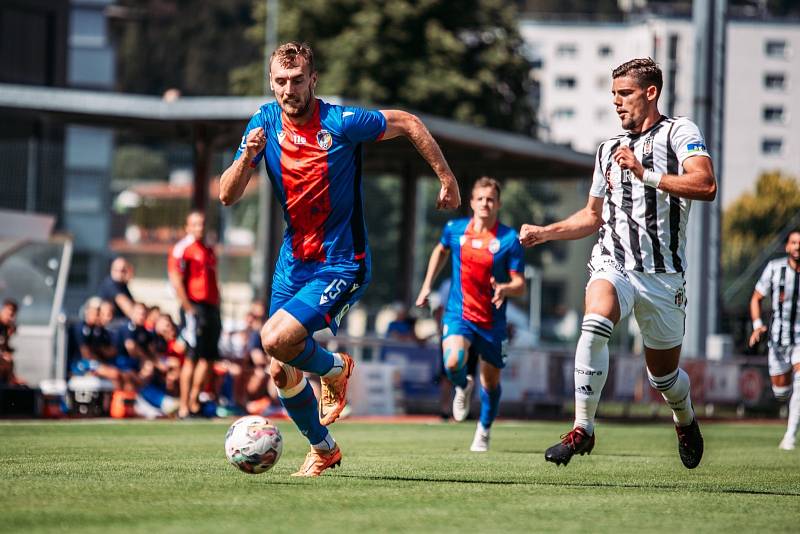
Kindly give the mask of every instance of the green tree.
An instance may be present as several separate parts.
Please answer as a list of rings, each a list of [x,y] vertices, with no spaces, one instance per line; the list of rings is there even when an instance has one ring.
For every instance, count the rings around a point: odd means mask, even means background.
[[[250,0],[227,0],[223,2],[215,0],[119,0],[115,12],[119,15],[113,19],[112,29],[117,45],[117,88],[125,92],[160,94],[171,88],[177,88],[185,95],[224,95],[229,93],[229,71],[233,68],[255,61],[262,55],[262,49],[243,46],[242,37],[252,22]]]
[[[474,124],[533,134],[533,115],[529,99],[529,65],[522,52],[524,43],[517,29],[517,10],[513,3],[497,0],[310,0],[302,2],[280,2],[279,40],[305,40],[313,46],[320,79],[317,93],[341,96],[361,102],[388,105],[398,105]],[[234,92],[241,94],[261,94],[264,72],[263,61],[258,60],[231,72],[231,82]],[[260,50],[264,40],[265,2],[256,0],[253,6],[254,25],[246,33],[254,49]]]
[[[744,194],[724,211],[722,225],[722,239],[721,262],[723,273],[723,290],[725,297],[725,304],[729,307],[740,308],[751,295],[753,278],[758,275],[757,271],[772,253],[783,252],[781,232],[800,224],[800,182],[792,177],[775,172],[762,175],[756,185],[755,192]]]

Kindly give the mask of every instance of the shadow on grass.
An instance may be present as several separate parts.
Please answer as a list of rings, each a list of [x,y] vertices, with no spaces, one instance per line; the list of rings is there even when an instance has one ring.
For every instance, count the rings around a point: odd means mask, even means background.
[[[347,474],[337,474],[337,478],[348,478],[366,480],[404,482],[421,482],[450,483],[480,485],[497,485],[512,486],[516,485],[535,486],[553,486],[571,488],[607,488],[630,489],[677,490],[698,493],[738,494],[755,495],[769,495],[794,497],[800,496],[800,492],[783,492],[767,490],[756,490],[736,488],[724,488],[716,489],[704,487],[687,487],[681,484],[655,484],[613,483],[598,483],[590,482],[584,483],[564,482],[485,480],[475,480],[448,478],[436,478],[432,477],[359,475]]]

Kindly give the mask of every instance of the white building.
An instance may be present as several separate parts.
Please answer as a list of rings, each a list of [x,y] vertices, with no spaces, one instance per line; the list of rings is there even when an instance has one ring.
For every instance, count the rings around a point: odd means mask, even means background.
[[[615,67],[634,57],[653,57],[663,69],[665,81],[659,107],[663,114],[693,116],[694,34],[690,19],[653,17],[641,20],[617,23],[589,22],[562,22],[523,20],[519,26],[534,64],[533,76],[539,85],[539,121],[543,140],[567,144],[576,150],[593,153],[601,141],[622,131],[612,105],[610,73]],[[776,169],[800,178],[800,23],[751,20],[733,20],[728,23],[724,129],[724,155],[720,201],[726,206],[752,187],[760,173]]]

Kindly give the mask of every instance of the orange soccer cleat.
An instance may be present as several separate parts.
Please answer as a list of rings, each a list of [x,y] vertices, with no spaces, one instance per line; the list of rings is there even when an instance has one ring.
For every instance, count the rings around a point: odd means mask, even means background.
[[[340,415],[346,404],[346,396],[349,379],[355,365],[354,361],[347,353],[339,353],[343,361],[343,370],[338,376],[331,378],[327,378],[321,377],[321,397],[319,403],[319,418],[322,425],[327,426],[335,422]]]
[[[293,477],[316,477],[321,475],[327,468],[334,468],[340,465],[342,456],[337,444],[332,451],[326,452],[320,451],[313,449],[308,453],[304,462],[298,471],[292,474]]]

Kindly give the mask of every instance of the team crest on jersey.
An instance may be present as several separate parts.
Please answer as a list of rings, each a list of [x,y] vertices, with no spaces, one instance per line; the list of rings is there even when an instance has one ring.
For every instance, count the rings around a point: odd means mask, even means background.
[[[284,140],[286,135],[284,131],[281,131],[277,132],[277,137],[279,144],[282,144]]]
[[[652,138],[651,136],[646,138],[643,147],[643,155],[648,155],[652,153],[653,149],[653,136]]]
[[[498,239],[492,239],[489,244],[488,248],[491,253],[495,254],[499,251],[500,247],[500,243]]]
[[[317,143],[320,148],[324,150],[328,150],[332,145],[332,136],[328,130],[322,129],[316,135]]]

